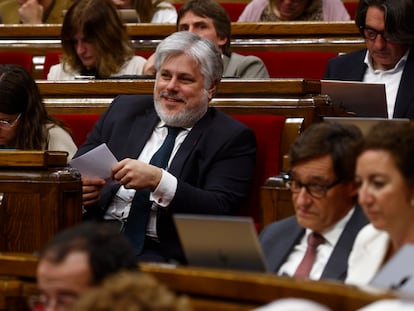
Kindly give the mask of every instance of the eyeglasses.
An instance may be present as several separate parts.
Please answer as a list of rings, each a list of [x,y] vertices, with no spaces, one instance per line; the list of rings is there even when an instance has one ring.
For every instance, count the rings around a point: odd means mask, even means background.
[[[326,195],[327,191],[337,185],[341,182],[340,179],[335,180],[335,181],[328,185],[322,185],[314,183],[312,183],[306,184],[296,180],[292,179],[291,179],[286,182],[287,187],[293,192],[291,193],[299,193],[303,187],[305,188],[308,194],[315,198],[324,198]]]
[[[3,120],[0,119],[0,128],[7,129],[9,129],[15,126],[16,126],[17,123],[21,116],[21,114],[18,114],[17,118],[13,121]]]
[[[392,39],[389,34],[388,34],[384,31],[379,31],[370,27],[366,26],[360,26],[360,30],[363,37],[372,41],[376,39],[378,35],[380,35],[384,41],[392,41]]]

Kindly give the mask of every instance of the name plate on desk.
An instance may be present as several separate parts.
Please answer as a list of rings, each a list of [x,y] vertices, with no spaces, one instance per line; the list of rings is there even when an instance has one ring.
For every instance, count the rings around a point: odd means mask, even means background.
[[[49,167],[66,166],[68,153],[64,151],[48,151],[26,150],[18,150],[7,149],[3,150],[0,150],[0,167]]]

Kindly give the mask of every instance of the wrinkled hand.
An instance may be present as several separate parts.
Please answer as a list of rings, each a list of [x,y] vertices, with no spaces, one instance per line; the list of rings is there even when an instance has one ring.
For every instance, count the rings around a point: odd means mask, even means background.
[[[98,178],[92,178],[82,177],[82,197],[83,205],[86,206],[96,203],[99,200],[100,196],[100,192],[102,188],[105,184],[106,183],[104,179]]]
[[[40,24],[42,23],[42,19],[44,8],[43,6],[39,4],[37,0],[27,0],[26,2],[22,3],[18,11],[20,18],[20,19],[23,24]]]
[[[130,189],[137,189],[149,188],[153,190],[157,187],[161,179],[162,175],[162,169],[158,167],[145,163],[141,161],[127,158],[119,162],[112,167],[112,178],[122,184],[125,188]]]

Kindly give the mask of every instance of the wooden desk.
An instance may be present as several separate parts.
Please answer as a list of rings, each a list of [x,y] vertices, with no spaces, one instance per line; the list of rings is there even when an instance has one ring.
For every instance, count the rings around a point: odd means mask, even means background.
[[[329,99],[326,95],[320,95],[320,81],[299,79],[240,80],[224,79],[219,86],[217,95],[210,104],[229,114],[277,114],[289,117],[304,117],[304,128],[315,122],[319,122],[322,115],[336,115]],[[48,111],[53,114],[64,113],[102,113],[118,94],[152,94],[155,80],[102,80],[80,81],[54,81],[36,80]]]
[[[318,302],[336,311],[353,311],[379,299],[395,297],[393,293],[380,290],[369,292],[337,282],[304,280],[278,276],[273,274],[255,273],[192,267],[173,267],[149,263],[140,265],[141,271],[152,274],[174,291],[188,295],[193,303],[195,311],[225,310],[246,311],[265,304],[277,299],[294,297],[308,299]]]
[[[2,224],[0,232],[0,252],[33,252],[41,250],[45,245],[56,233],[62,229],[80,222],[82,217],[81,184],[79,172],[69,169],[66,165],[67,154],[63,152],[41,151],[0,151],[0,223]]]

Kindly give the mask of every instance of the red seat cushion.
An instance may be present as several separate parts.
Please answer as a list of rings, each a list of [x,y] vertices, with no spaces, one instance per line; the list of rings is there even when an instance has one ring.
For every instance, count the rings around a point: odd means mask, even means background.
[[[252,51],[240,51],[239,53],[245,55],[254,55],[262,59],[267,68],[271,78],[300,78],[321,80],[324,74],[328,60],[338,55],[334,52],[304,51]]]
[[[26,69],[30,74],[32,73],[33,59],[33,55],[29,53],[25,52],[0,52],[0,64],[10,64],[19,65]]]
[[[101,114],[55,114],[54,117],[63,121],[67,127],[71,130],[72,137],[75,143],[78,147],[85,142],[87,135],[92,129],[95,123],[99,118]]]
[[[256,150],[256,162],[255,173],[251,190],[247,203],[240,212],[241,215],[253,217],[256,223],[261,223],[260,198],[260,190],[267,178],[279,174],[279,169],[280,149],[282,134],[286,118],[284,116],[270,115],[252,115],[233,115],[231,116],[243,123],[254,131],[256,138],[257,147]]]
[[[347,10],[349,15],[350,15],[351,19],[355,19],[356,11],[358,3],[357,1],[353,2],[344,2],[344,5]]]

